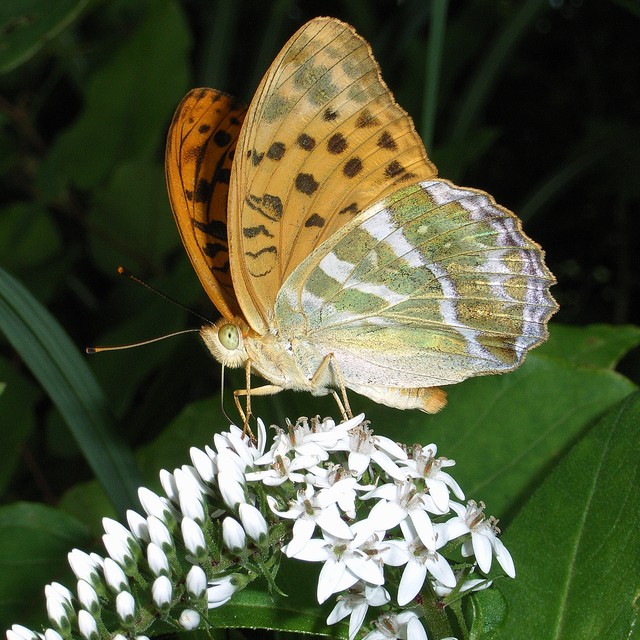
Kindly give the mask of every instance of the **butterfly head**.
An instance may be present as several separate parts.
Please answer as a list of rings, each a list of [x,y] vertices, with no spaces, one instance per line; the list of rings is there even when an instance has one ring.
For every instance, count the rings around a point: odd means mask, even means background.
[[[200,334],[207,347],[218,361],[227,367],[236,368],[242,366],[248,358],[244,342],[244,337],[250,329],[242,319],[236,317],[231,319],[222,318],[212,325],[207,325],[201,328]]]

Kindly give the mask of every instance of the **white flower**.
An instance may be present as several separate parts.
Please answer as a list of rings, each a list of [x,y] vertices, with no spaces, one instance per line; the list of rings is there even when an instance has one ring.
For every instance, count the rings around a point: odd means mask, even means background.
[[[138,495],[141,505],[149,517],[153,516],[157,518],[165,524],[168,524],[177,518],[177,513],[167,498],[162,498],[150,490],[145,487],[138,488]]]
[[[358,492],[370,491],[374,489],[375,485],[361,485],[349,470],[345,470],[339,465],[332,465],[323,477],[314,474],[313,481],[313,485],[321,490],[318,495],[318,503],[321,507],[335,502],[345,515],[351,519],[355,519],[356,515],[356,510],[355,503]]]
[[[153,583],[152,588],[152,597],[154,603],[158,609],[165,610],[169,608],[172,596],[172,584],[168,577],[163,575],[158,577]]]
[[[359,547],[368,545],[368,540],[360,536],[351,540],[340,539],[323,532],[324,539],[312,539],[299,551],[293,557],[302,560],[314,562],[324,562],[318,581],[317,592],[318,603],[322,603],[333,593],[345,590],[353,586],[359,579],[374,585],[384,585],[384,575],[380,564],[371,559],[367,552]],[[288,554],[286,545],[283,550]]]
[[[339,596],[336,604],[326,621],[328,625],[334,624],[346,617],[350,615],[349,626],[349,640],[353,640],[363,624],[369,606],[382,606],[390,601],[390,595],[384,587],[369,585],[360,581],[351,589],[347,595]]]
[[[116,611],[122,623],[126,625],[130,625],[133,622],[135,614],[135,601],[132,595],[127,591],[123,591],[118,594],[116,598]]]
[[[121,537],[110,534],[104,534],[102,537],[103,543],[110,557],[123,567],[131,566],[135,563],[128,544]]]
[[[443,535],[447,536],[448,540],[470,533],[471,539],[464,542],[461,549],[462,555],[466,557],[475,556],[478,566],[483,573],[489,573],[491,566],[493,554],[504,571],[511,578],[515,578],[515,568],[511,555],[497,535],[499,531],[496,520],[492,517],[487,519],[484,514],[484,503],[479,504],[470,499],[466,508],[462,505],[452,502],[450,507],[459,514],[445,523]]]
[[[93,640],[94,638],[98,638],[98,632],[96,620],[93,617],[88,611],[81,609],[78,613],[78,625],[80,633],[86,640]]]
[[[69,627],[70,622],[69,618],[73,613],[73,609],[71,605],[71,600],[66,593],[55,588],[51,585],[45,586],[46,605],[48,616],[52,623],[60,629],[65,629]]]
[[[110,558],[106,558],[104,562],[104,569],[103,569],[105,581],[107,585],[113,592],[118,593],[121,591],[130,589],[129,588],[128,580],[119,564]]]
[[[178,491],[175,476],[165,469],[161,469],[159,473],[159,478],[163,489],[166,495],[174,504],[178,504]]]
[[[342,519],[336,505],[332,504],[321,506],[317,495],[313,486],[307,485],[305,489],[298,491],[297,500],[290,503],[290,510],[283,512],[278,510],[276,500],[271,496],[267,496],[268,503],[272,511],[282,518],[295,520],[292,531],[293,535],[287,546],[287,555],[294,556],[304,547],[311,538],[317,524],[323,530],[337,538],[348,539],[354,538],[350,528]]]
[[[414,611],[407,610],[397,614],[382,614],[374,623],[376,629],[366,635],[362,640],[391,640],[396,638],[404,640],[427,640],[427,634],[418,616]]]
[[[435,444],[431,444],[426,447],[414,445],[411,459],[400,462],[409,477],[425,479],[429,493],[432,497],[435,504],[443,514],[449,512],[449,488],[458,499],[464,500],[464,493],[453,477],[441,469],[455,465],[455,461],[442,457],[436,459],[437,448]]]
[[[147,547],[147,559],[149,567],[152,573],[157,577],[160,575],[169,575],[169,562],[167,557],[163,550],[156,544],[152,542]]]
[[[231,598],[237,589],[237,588],[234,584],[235,575],[229,575],[211,581],[207,589],[207,594],[208,608],[217,608],[227,603]]]
[[[406,474],[394,461],[407,459],[406,453],[400,446],[387,437],[375,435],[361,419],[359,424],[346,428],[352,421],[348,421],[336,426],[336,430],[340,431],[349,430],[349,441],[339,443],[335,450],[349,451],[348,462],[348,468],[353,471],[359,476],[363,474],[372,461],[376,463],[390,476],[396,480],[403,482],[406,478]]]
[[[299,471],[317,463],[317,459],[307,459],[301,456],[295,457],[292,461],[289,457],[278,454],[275,457],[270,469],[246,473],[245,477],[248,482],[260,481],[267,486],[279,486],[283,484],[287,481],[291,481],[295,484],[301,483],[305,480],[305,475]]]
[[[376,498],[382,498],[371,510],[367,518],[376,529],[391,530],[406,518],[410,518],[420,538],[425,546],[429,548],[435,548],[435,536],[432,523],[427,511],[433,507],[433,501],[430,496],[418,490],[412,481],[406,481],[401,484],[386,484],[379,487],[364,496],[363,499]]]
[[[181,529],[184,542],[186,547],[190,553],[197,557],[206,555],[206,544],[203,532],[199,525],[193,520],[189,518],[183,518],[181,525]]]
[[[189,490],[181,490],[179,493],[179,499],[180,509],[183,515],[201,524],[205,523],[205,510],[200,496],[194,492]]]
[[[126,514],[127,520],[131,531],[136,538],[141,541],[147,543],[150,541],[147,521],[143,516],[132,510],[128,510]]]
[[[94,559],[84,552],[78,549],[73,549],[68,555],[68,562],[77,579],[86,581],[94,585],[100,582],[98,571],[99,564]]]
[[[245,531],[240,523],[228,515],[222,522],[222,530],[223,542],[228,549],[234,552],[238,552],[246,547],[246,538]]]
[[[96,591],[90,583],[84,580],[79,580],[77,586],[78,599],[82,606],[94,615],[98,613],[100,607],[98,597]]]
[[[48,628],[44,631],[44,636],[45,640],[63,640],[62,636],[56,631],[54,629]]]
[[[266,539],[268,532],[268,527],[266,522],[260,511],[254,505],[246,504],[240,504],[238,512],[242,525],[248,536],[258,543]]]
[[[238,504],[246,503],[246,498],[243,483],[239,482],[230,471],[221,471],[218,475],[218,487],[222,498],[226,505],[232,509],[235,509]]]
[[[204,594],[207,583],[206,575],[203,569],[197,565],[193,565],[186,576],[186,586],[187,590],[192,597],[192,598],[199,599]]]
[[[455,587],[456,579],[452,569],[447,560],[436,551],[448,542],[436,535],[435,548],[431,549],[424,546],[410,521],[405,520],[400,525],[407,544],[408,560],[403,572],[398,591],[398,605],[403,606],[411,602],[420,591],[429,572],[441,583],[449,587]]]
[[[200,449],[193,447],[190,450],[190,457],[198,473],[204,482],[209,483],[213,483],[215,480],[215,476],[217,472],[217,468],[212,458]]]
[[[23,626],[18,624],[13,624],[11,630],[7,630],[7,636],[8,640],[37,640],[38,636],[35,632]]]
[[[184,609],[180,615],[179,620],[179,624],[186,630],[194,630],[199,626],[201,617],[199,613],[192,609]]]
[[[68,588],[61,584],[57,582],[53,582],[50,584],[45,586],[45,596],[50,597],[55,593],[65,602],[71,607],[74,596],[72,592]]]
[[[147,519],[147,524],[150,540],[166,552],[171,551],[174,547],[174,542],[172,536],[167,527],[161,520],[154,516],[149,516]]]

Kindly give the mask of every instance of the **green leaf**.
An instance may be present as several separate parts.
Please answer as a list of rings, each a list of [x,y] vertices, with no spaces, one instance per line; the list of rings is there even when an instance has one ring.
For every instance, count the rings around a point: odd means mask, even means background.
[[[5,73],[16,68],[31,58],[44,46],[77,19],[91,0],[57,0],[53,2],[43,2],[39,0],[11,0],[11,2],[0,3],[0,39],[2,43],[0,50],[0,73]]]
[[[45,263],[60,251],[61,247],[60,237],[45,207],[32,201],[13,203],[2,210],[0,217],[0,254],[3,258],[3,265],[14,270],[22,269]]]
[[[500,637],[505,639],[622,638],[637,637],[637,600],[640,589],[640,500],[637,493],[640,480],[640,459],[637,454],[640,437],[640,394],[636,393],[621,402],[593,427],[552,470],[510,527],[504,539],[515,560],[518,573],[516,580],[503,583],[502,588],[510,604],[510,617]]]
[[[168,0],[157,0],[133,32],[129,40],[123,43],[111,60],[95,73],[88,85],[85,100],[85,110],[72,127],[59,137],[39,171],[39,187],[45,197],[52,198],[69,183],[84,189],[93,189],[104,181],[117,164],[142,154],[152,153],[161,143],[166,124],[186,87],[187,83],[185,59],[189,43],[189,37],[184,17],[175,2]]]
[[[309,563],[301,567],[299,561],[284,558],[277,579],[278,586],[285,592],[286,596],[269,594],[265,585],[257,582],[236,594],[230,602],[210,613],[210,621],[215,628],[257,628],[346,638],[347,634],[347,624],[342,623],[328,627],[324,622],[334,605],[333,601],[321,606],[317,605],[316,590],[319,567]]]
[[[551,328],[551,337],[548,342],[542,345],[535,351],[537,355],[546,355],[571,361],[577,364],[589,365],[605,368],[614,368],[623,356],[627,354],[631,349],[640,345],[640,327],[632,325],[620,325],[616,326],[601,324],[578,327],[553,324]]]
[[[0,323],[8,339],[47,392],[67,423],[92,469],[105,488],[119,513],[123,514],[127,508],[137,504],[136,489],[140,484],[136,466],[131,453],[123,443],[116,439],[114,419],[109,411],[103,394],[85,361],[52,316],[14,279],[6,272],[0,269]]]
[[[501,591],[496,587],[473,593],[469,599],[468,604],[471,608],[473,612],[472,625],[470,632],[469,640],[490,640],[495,637],[499,630],[504,624],[507,617],[507,603]]]
[[[65,571],[71,576],[67,562],[67,554],[73,547],[86,548],[89,542],[86,528],[74,519],[58,510],[38,504],[22,502],[0,508],[0,625],[3,629],[18,621],[33,628],[46,623],[43,588],[46,583],[54,579],[58,580]],[[65,579],[66,584],[72,584],[69,579]]]
[[[0,451],[2,451],[2,465],[0,465],[0,493],[4,490],[9,482],[23,454],[24,443],[31,433],[35,425],[34,416],[36,402],[42,397],[32,382],[28,380],[11,366],[5,359],[0,359],[0,411],[3,427],[0,431]]]

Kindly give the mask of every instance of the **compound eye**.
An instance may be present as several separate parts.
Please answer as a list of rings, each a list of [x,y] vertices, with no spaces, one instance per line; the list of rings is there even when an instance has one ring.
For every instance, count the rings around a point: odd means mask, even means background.
[[[218,337],[221,344],[228,350],[236,350],[239,344],[239,332],[237,327],[232,324],[223,324],[218,331]]]

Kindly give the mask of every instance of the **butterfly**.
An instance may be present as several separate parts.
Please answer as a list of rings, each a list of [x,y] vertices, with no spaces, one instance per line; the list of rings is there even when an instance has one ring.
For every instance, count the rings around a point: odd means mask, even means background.
[[[235,391],[236,404],[247,422],[251,397],[292,389],[323,395],[332,393],[349,411],[346,388],[390,407],[437,412],[447,401],[442,387],[473,376],[510,371],[521,364],[528,350],[547,339],[547,321],[558,307],[548,291],[555,279],[544,263],[543,250],[523,233],[520,220],[483,191],[458,186],[439,178],[409,115],[398,105],[383,80],[369,45],[352,27],[334,18],[316,18],[305,24],[287,42],[263,78],[248,109],[226,93],[207,88],[192,89],[179,104],[168,133],[165,167],[170,203],[184,245],[202,285],[223,318],[199,331],[208,349],[225,366],[246,368],[246,388]],[[267,385],[250,389],[252,372],[269,381]],[[246,412],[242,410],[238,396],[247,396]]]

